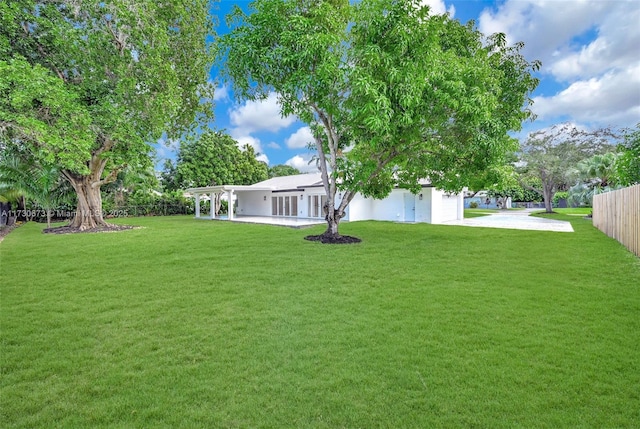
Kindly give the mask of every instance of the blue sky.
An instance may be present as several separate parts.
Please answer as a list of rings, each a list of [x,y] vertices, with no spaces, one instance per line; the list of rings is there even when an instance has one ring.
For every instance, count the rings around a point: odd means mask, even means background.
[[[640,121],[640,2],[636,0],[509,0],[497,1],[475,0],[422,0],[436,13],[447,13],[464,23],[472,19],[484,34],[504,32],[510,44],[520,41],[525,43],[524,54],[527,59],[543,61],[539,76],[541,83],[533,95],[533,110],[538,116],[537,121],[524,123],[522,135],[561,122],[570,122],[581,128],[592,129],[603,127],[631,127]],[[215,122],[211,126],[218,130],[225,130],[242,145],[249,144],[253,146],[261,159],[270,165],[287,164],[306,172],[316,169],[307,163],[313,154],[305,147],[311,138],[308,127],[293,117],[284,118],[280,116],[275,94],[261,103],[236,101],[228,87],[220,86],[216,90]],[[225,32],[224,17],[235,4],[247,10],[249,1],[221,0],[215,12],[220,20],[219,34]],[[179,142],[161,142],[157,146],[158,167],[166,158],[174,159]],[[211,80],[217,81],[216,71],[212,69]]]

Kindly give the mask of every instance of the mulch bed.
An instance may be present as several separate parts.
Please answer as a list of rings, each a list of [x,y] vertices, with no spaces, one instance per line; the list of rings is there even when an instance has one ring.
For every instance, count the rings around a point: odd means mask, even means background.
[[[115,225],[111,224],[107,227],[100,227],[81,230],[77,228],[72,227],[68,226],[64,226],[49,228],[45,228],[42,233],[55,234],[63,234],[86,233],[98,233],[115,232],[137,228],[136,227],[128,225]]]
[[[349,244],[360,243],[362,239],[355,237],[343,235],[333,236],[321,234],[322,235],[312,235],[304,237],[305,240],[312,241],[318,241],[324,244]]]
[[[0,243],[4,238],[4,237],[10,233],[13,230],[19,227],[21,225],[17,224],[19,225],[13,224],[15,225],[0,227]]]

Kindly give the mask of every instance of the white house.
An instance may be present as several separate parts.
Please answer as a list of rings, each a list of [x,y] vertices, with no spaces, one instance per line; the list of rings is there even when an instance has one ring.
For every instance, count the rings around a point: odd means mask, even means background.
[[[225,185],[194,188],[186,190],[195,197],[195,218],[214,218],[213,207],[209,214],[203,216],[200,210],[200,199],[204,196],[214,199],[215,194],[226,194],[228,201],[236,201],[235,214],[231,209],[227,217],[231,220],[236,216],[241,216],[314,219],[324,219],[322,208],[326,199],[325,192],[320,173],[276,177],[251,185]],[[454,220],[463,220],[464,203],[463,194],[449,194],[432,187],[429,183],[424,183],[420,192],[416,195],[405,189],[396,188],[385,199],[377,200],[357,194],[347,208],[344,220],[350,221],[371,220],[406,222],[422,222],[436,224]],[[342,198],[338,194],[337,205]]]

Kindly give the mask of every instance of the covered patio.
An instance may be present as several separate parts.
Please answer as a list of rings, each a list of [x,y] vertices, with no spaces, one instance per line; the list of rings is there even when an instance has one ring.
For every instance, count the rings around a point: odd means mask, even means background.
[[[205,220],[214,220],[261,224],[265,224],[299,228],[311,226],[325,223],[325,220],[321,218],[304,218],[288,216],[248,215],[234,212],[233,208],[236,197],[240,193],[245,193],[245,197],[249,197],[253,193],[255,198],[255,192],[271,194],[273,187],[268,186],[242,185],[220,185],[218,186],[212,186],[195,188],[191,188],[187,190],[195,199],[195,218]],[[215,210],[215,204],[216,198],[220,199],[222,195],[225,195],[229,204],[229,209],[225,215],[216,215]],[[205,198],[211,202],[208,212],[203,212],[201,205],[203,199]],[[267,195],[258,196],[259,201],[269,201]]]
[[[221,185],[217,186],[213,186],[192,188],[186,190],[193,195],[195,199],[195,218],[199,219],[216,220],[214,219],[227,220],[234,220],[233,205],[236,193],[240,191],[270,191],[271,189],[266,187],[262,188],[245,185]],[[214,201],[222,195],[226,195],[229,206],[228,215],[224,217],[216,216]],[[203,215],[201,211],[201,199],[205,195],[211,203],[209,213]]]

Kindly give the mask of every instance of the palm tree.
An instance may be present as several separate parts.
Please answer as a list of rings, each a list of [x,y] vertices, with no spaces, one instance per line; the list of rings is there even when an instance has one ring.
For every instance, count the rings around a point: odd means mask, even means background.
[[[617,174],[616,161],[619,156],[617,153],[610,152],[608,153],[595,155],[583,161],[578,164],[578,169],[582,178],[592,182],[596,186],[603,188],[614,185],[617,180]]]
[[[70,194],[70,186],[63,179],[58,168],[50,165],[42,166],[28,161],[18,156],[10,155],[0,159],[0,193],[4,195],[11,195],[14,199],[17,195],[22,199],[23,207],[26,207],[26,197],[34,200],[46,211],[47,221],[47,226],[51,227],[51,217],[53,209]]]
[[[608,153],[595,155],[580,162],[577,167],[581,180],[575,185],[569,189],[569,196],[568,200],[571,205],[583,205],[592,206],[593,196],[605,192],[619,188],[616,162],[619,156],[617,153],[610,152]]]

